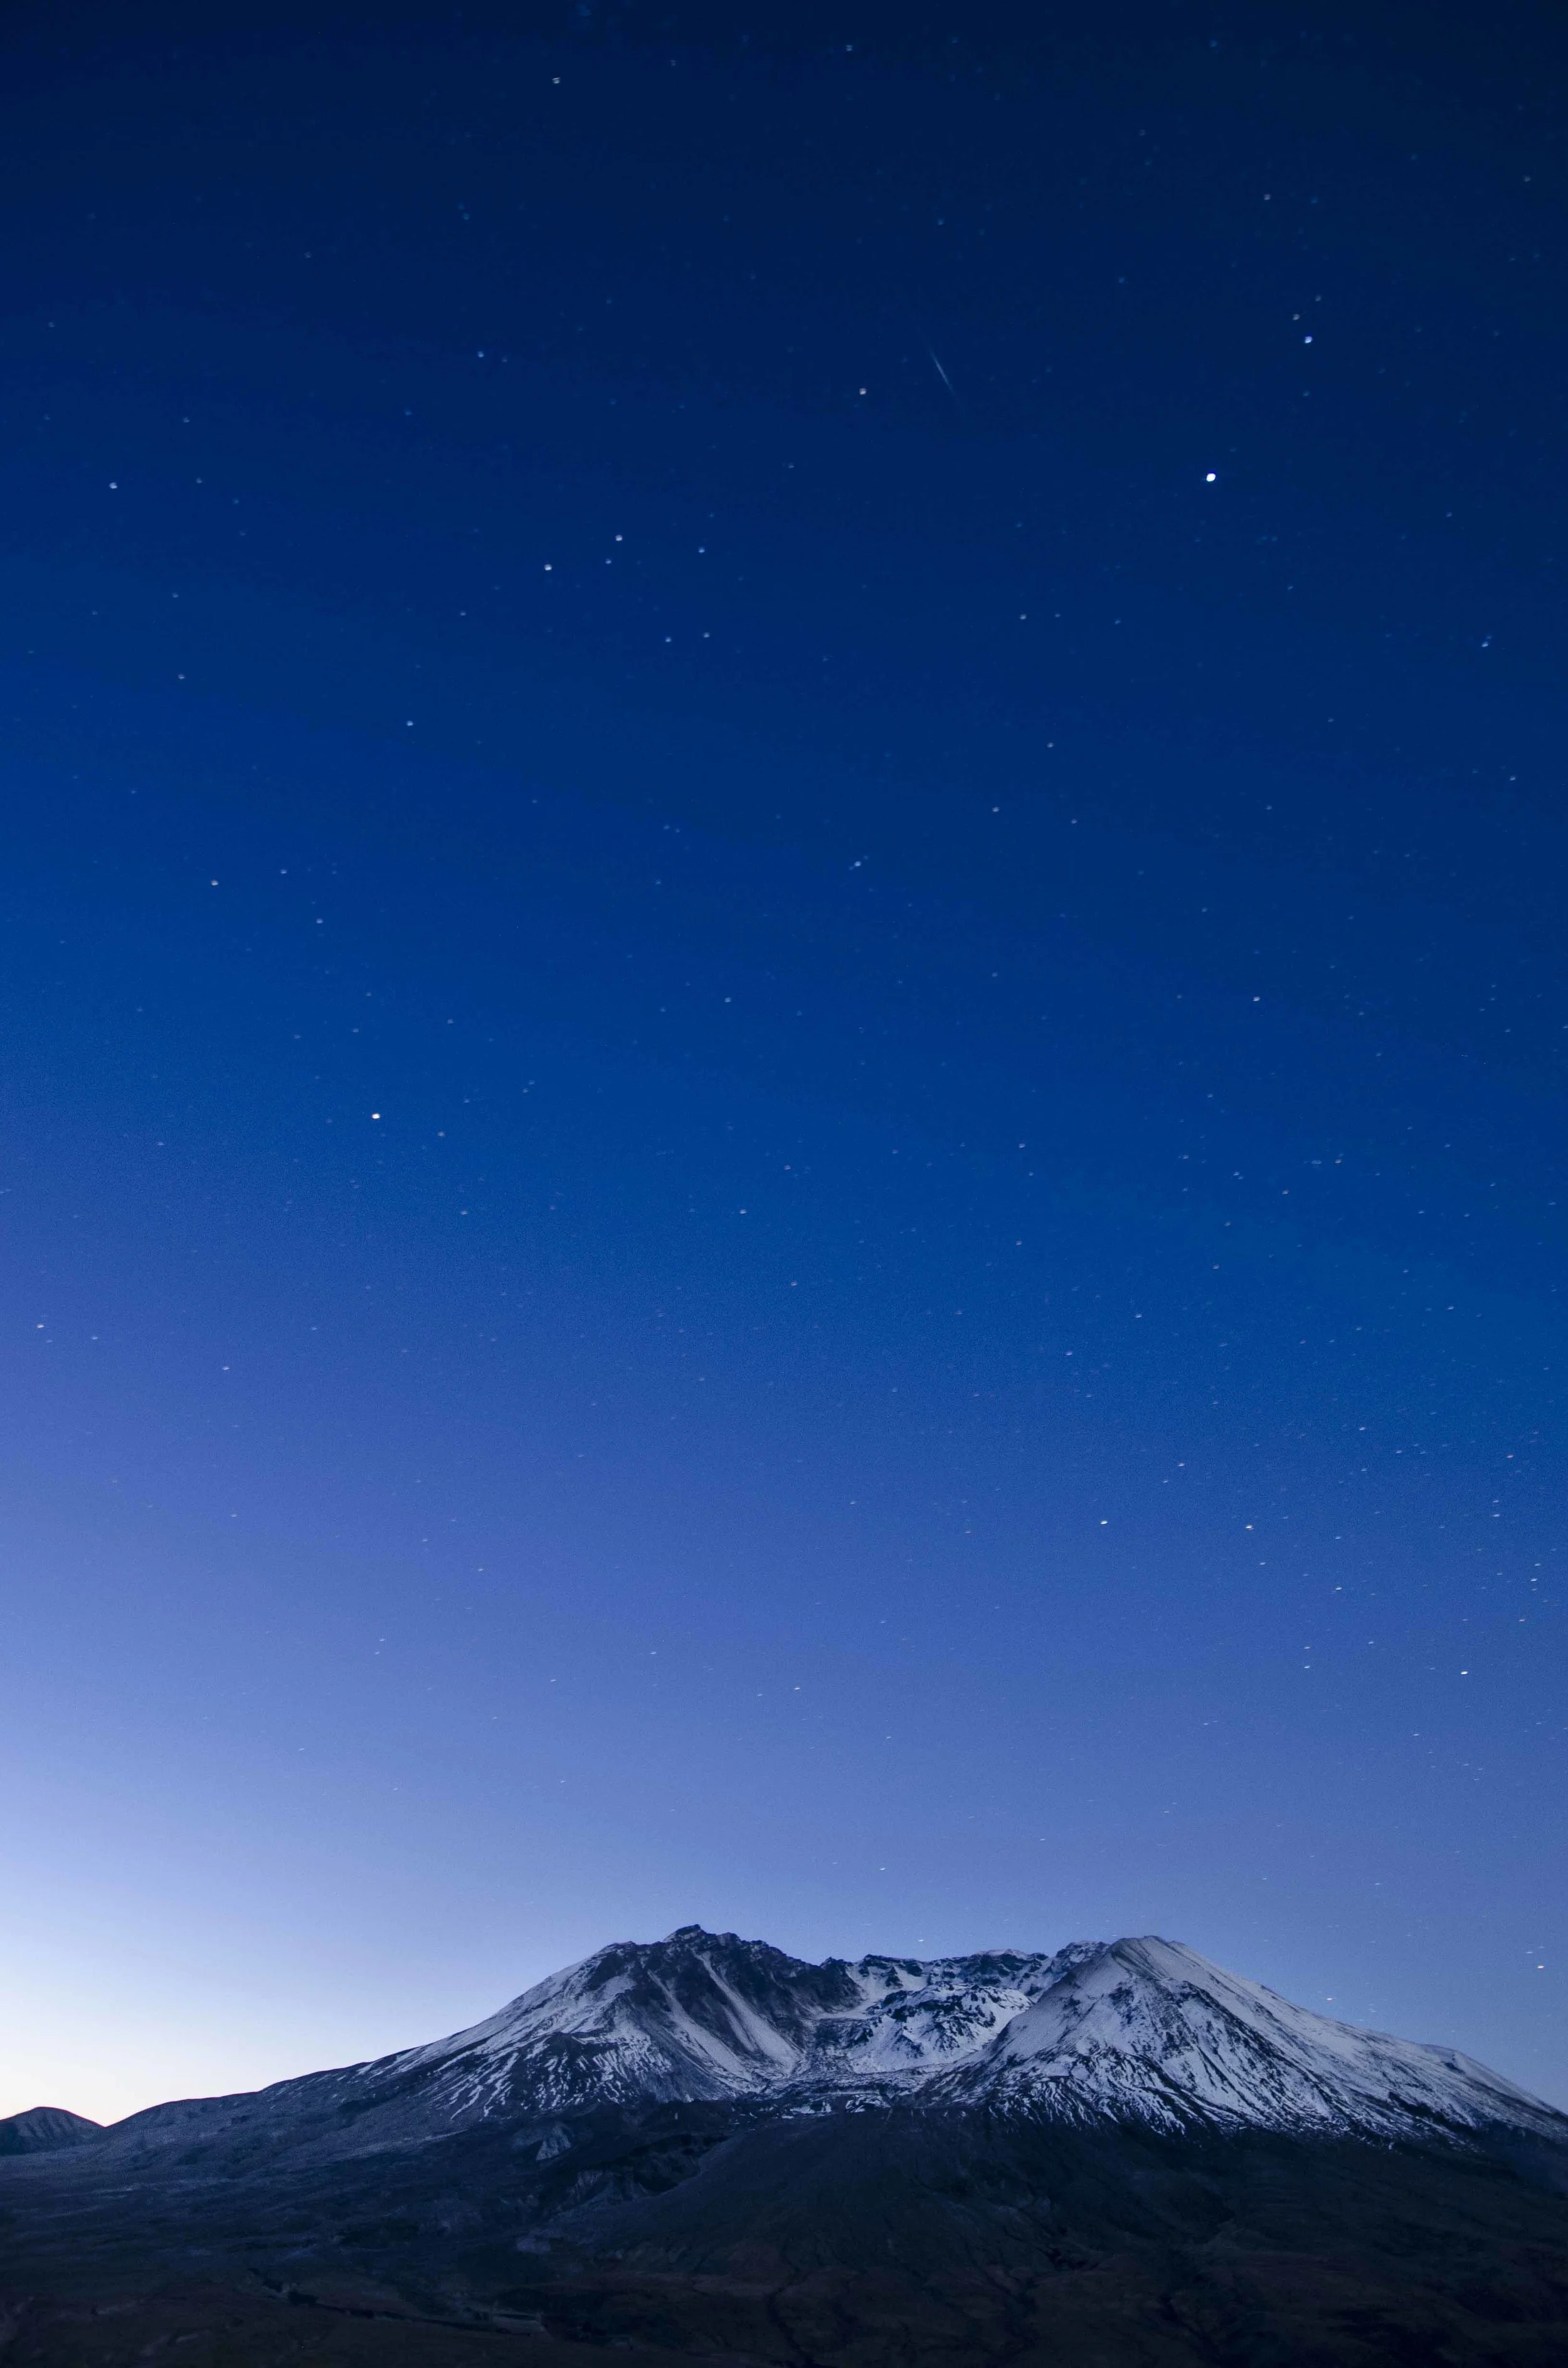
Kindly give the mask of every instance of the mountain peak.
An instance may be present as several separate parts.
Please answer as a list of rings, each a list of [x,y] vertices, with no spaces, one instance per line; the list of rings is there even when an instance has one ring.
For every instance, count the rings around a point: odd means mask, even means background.
[[[1184,1944],[1149,1935],[1063,1949],[1052,1962],[1052,1977],[1007,2024],[983,2059],[948,2077],[940,2088],[953,2098],[1074,2122],[1126,2118],[1169,2129],[1262,2127],[1389,2136],[1458,2133],[1503,2124],[1568,2137],[1568,2119],[1481,2065],[1449,2049],[1405,2041],[1314,2014],[1252,1980],[1228,1973]]]

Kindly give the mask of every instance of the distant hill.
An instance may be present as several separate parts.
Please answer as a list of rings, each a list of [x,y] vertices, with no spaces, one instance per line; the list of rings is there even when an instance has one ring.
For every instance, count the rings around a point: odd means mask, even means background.
[[[76,2146],[103,2135],[103,2125],[62,2108],[40,2107],[0,2120],[0,2156],[38,2152]]]

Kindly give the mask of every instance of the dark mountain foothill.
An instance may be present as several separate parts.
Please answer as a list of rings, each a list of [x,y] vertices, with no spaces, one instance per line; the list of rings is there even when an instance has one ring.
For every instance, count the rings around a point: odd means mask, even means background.
[[[687,1928],[659,1943],[607,1949],[452,2040],[244,2096],[166,2104],[78,2142],[14,2152],[0,2167],[0,2362],[46,2368],[128,2363],[177,2344],[180,2360],[244,2368],[273,2362],[518,2361],[547,2368],[609,2346],[660,2360],[852,2368],[930,2361],[958,2368],[1314,2362],[1542,2368],[1568,2358],[1568,2119],[1465,2058],[1317,2018],[1168,1942],[1146,1940],[924,1963],[886,1957],[806,1966],[762,1945]]]
[[[0,2155],[12,2155],[52,2150],[81,2144],[103,2135],[103,2125],[63,2109],[44,2107],[27,2111],[0,2120]]]

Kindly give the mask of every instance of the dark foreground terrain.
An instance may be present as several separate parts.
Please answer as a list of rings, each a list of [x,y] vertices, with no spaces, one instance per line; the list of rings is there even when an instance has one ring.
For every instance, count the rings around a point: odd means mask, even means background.
[[[885,2110],[763,2117],[729,2103],[612,2108],[313,2165],[192,2146],[176,2162],[95,2146],[6,2162],[0,2182],[0,2360],[8,2368],[115,2368],[165,2358],[199,2368],[263,2368],[263,2363],[578,2362],[608,2348],[659,2360],[857,2368],[922,2362],[1006,2368],[1401,2363],[1401,2368],[1562,2368],[1568,2360],[1568,2154],[1539,2141],[1389,2146],[1259,2133],[1176,2137],[1129,2128],[1067,2129],[1014,2117]]]

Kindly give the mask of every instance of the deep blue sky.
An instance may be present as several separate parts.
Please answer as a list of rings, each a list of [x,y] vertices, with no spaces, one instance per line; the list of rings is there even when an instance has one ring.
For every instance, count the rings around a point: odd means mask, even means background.
[[[8,9],[0,117],[0,700],[5,755],[0,1823],[8,1903],[2,2111],[48,2100],[103,2114],[431,2037],[604,1941],[700,1918],[810,1952],[949,1949],[1160,1930],[1318,2006],[1469,2049],[1568,2101],[1562,1575],[1564,969],[1562,25],[1557,10],[1121,6],[1096,12],[782,7],[90,9]]]

